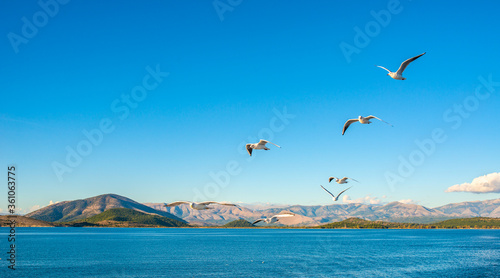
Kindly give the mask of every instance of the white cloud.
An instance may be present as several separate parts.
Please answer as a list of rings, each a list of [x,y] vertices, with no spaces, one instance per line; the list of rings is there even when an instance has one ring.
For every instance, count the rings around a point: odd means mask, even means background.
[[[412,199],[405,199],[397,201],[404,204],[416,204],[420,201],[416,201]]]
[[[349,195],[344,195],[342,201],[345,203],[353,203],[372,204],[381,204],[382,202],[382,200],[376,197],[373,197],[369,194],[364,197],[358,198],[352,201]]]
[[[475,178],[473,180],[471,183],[466,183],[454,185],[448,188],[445,192],[462,192],[485,193],[490,193],[494,192],[496,193],[500,193],[500,173],[491,173],[486,175]]]

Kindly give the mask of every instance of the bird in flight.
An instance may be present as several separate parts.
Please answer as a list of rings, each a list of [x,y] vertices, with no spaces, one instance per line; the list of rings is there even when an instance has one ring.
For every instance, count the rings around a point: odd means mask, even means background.
[[[341,179],[334,177],[330,177],[329,180],[330,183],[333,180],[339,184],[343,184],[348,183],[347,179],[350,179],[354,181],[358,182],[358,181],[352,178],[344,177]]]
[[[270,149],[266,147],[266,143],[269,143],[274,145],[280,148],[282,148],[281,147],[271,142],[264,140],[261,139],[258,143],[248,144],[246,144],[246,147],[247,151],[251,157],[253,149],[259,149],[270,150]]]
[[[402,75],[404,71],[409,64],[423,55],[427,53],[425,52],[421,54],[406,60],[401,64],[399,68],[396,72],[392,72],[386,68],[381,66],[376,66],[383,69],[384,69],[390,73],[386,74],[388,75],[392,78],[398,80],[403,80],[407,79],[402,76]]]
[[[168,203],[170,204],[165,204],[164,207],[172,207],[177,206],[183,204],[189,204],[191,208],[197,210],[202,210],[211,209],[213,208],[208,206],[211,204],[215,204],[229,206],[237,206],[234,204],[227,203],[213,202],[215,201],[199,202],[201,203],[182,201],[177,201],[179,202]]]
[[[332,196],[333,201],[337,201],[341,194],[345,192],[346,191],[352,187],[350,187],[342,191],[336,196],[334,195],[321,185],[320,185],[326,192]]]
[[[355,122],[359,122],[362,124],[369,124],[372,122],[369,120],[373,119],[377,119],[391,126],[393,126],[377,117],[371,115],[366,117],[359,116],[358,119],[350,119],[345,122],[342,133],[343,136],[345,132],[350,125]]]
[[[280,217],[289,217],[294,216],[296,215],[292,213],[288,213],[286,212],[284,213],[272,216],[271,218],[262,218],[255,221],[251,224],[253,225],[257,223],[262,221],[268,224],[269,224],[273,223],[278,222]]]

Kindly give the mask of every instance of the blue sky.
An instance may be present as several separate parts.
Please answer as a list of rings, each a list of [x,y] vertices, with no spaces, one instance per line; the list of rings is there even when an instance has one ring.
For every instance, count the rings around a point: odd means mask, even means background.
[[[330,204],[331,200],[319,186],[324,185],[333,192],[340,192],[346,186],[327,184],[328,176],[347,176],[360,180],[346,194],[352,199],[386,202],[404,200],[431,207],[456,202],[498,198],[500,193],[444,192],[450,186],[470,182],[475,178],[500,171],[498,138],[500,131],[495,121],[500,103],[500,86],[486,88],[479,79],[499,81],[500,18],[496,15],[500,5],[495,1],[440,3],[433,1],[332,1],[272,3],[264,1],[220,2],[150,1],[146,4],[135,1],[74,1],[47,6],[49,13],[37,3],[6,1],[1,3],[0,73],[3,83],[0,117],[0,160],[2,165],[17,164],[19,180],[18,203],[25,210],[57,201],[79,199],[107,193],[121,194],[140,202],[168,202],[178,200],[209,200],[313,205]],[[84,148],[89,141],[83,132],[98,129],[102,120],[108,121],[113,130],[104,134],[75,167],[69,167],[66,158],[70,149]],[[407,160],[420,149],[415,142],[429,140],[437,128],[446,139],[412,165],[412,172],[400,174],[401,157]],[[428,53],[407,67],[404,81],[392,80],[377,64],[396,71],[402,61],[424,52]],[[373,114],[394,125],[389,126],[377,121],[370,125],[352,125],[343,137],[341,131],[345,120]],[[270,151],[256,151],[250,160],[241,143],[270,140],[283,148],[270,147]],[[357,47],[356,53],[345,56],[340,45]],[[58,176],[54,170],[54,162],[70,168]],[[389,172],[402,178],[392,186],[386,179]],[[369,39],[356,44],[357,28]],[[230,178],[217,184],[212,173]],[[154,88],[137,97],[144,84]],[[128,106],[123,99],[133,95],[137,98]],[[378,23],[373,14],[390,15]],[[479,85],[482,98],[474,96]],[[461,115],[456,105],[463,105]]]

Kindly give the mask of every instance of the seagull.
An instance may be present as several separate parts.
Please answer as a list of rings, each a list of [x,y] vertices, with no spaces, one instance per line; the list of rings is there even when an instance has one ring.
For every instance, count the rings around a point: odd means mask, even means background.
[[[358,182],[358,181],[352,178],[344,177],[341,179],[334,177],[330,177],[329,180],[330,183],[333,180],[339,184],[341,184],[348,183],[347,179],[350,179],[354,181]]]
[[[407,79],[402,76],[403,72],[409,64],[423,55],[427,53],[425,52],[421,54],[406,60],[401,64],[399,68],[396,72],[392,72],[386,68],[381,66],[376,66],[381,68],[384,69],[390,73],[386,74],[388,75],[392,78],[398,80],[403,80]]]
[[[267,142],[274,145],[280,148],[282,148],[281,147],[271,142],[261,139],[258,143],[250,144],[246,144],[246,148],[250,156],[252,155],[253,148],[254,149],[258,149],[271,150],[265,146]]]
[[[190,206],[192,209],[201,210],[211,209],[213,208],[208,206],[211,204],[215,204],[229,206],[236,206],[235,204],[225,203],[216,202],[212,201],[203,202],[199,203],[183,201],[177,201],[179,202],[174,202],[169,204],[165,204],[164,207],[172,207],[177,206],[183,204],[190,204]]]
[[[291,213],[285,213],[281,214],[275,215],[270,218],[262,218],[255,221],[251,224],[253,225],[259,222],[263,221],[268,224],[269,224],[273,223],[278,222],[280,217],[288,217],[295,216],[295,214]]]
[[[372,119],[377,119],[391,126],[393,126],[377,117],[371,115],[367,117],[365,117],[359,116],[358,119],[350,119],[346,121],[343,128],[342,135],[344,135],[344,134],[347,129],[352,123],[360,121],[359,122],[362,124],[368,124],[372,123],[369,121]]]
[[[335,197],[334,195],[321,185],[320,185],[326,192],[332,196],[333,201],[337,201],[341,194],[351,188],[351,187],[348,188],[342,191]]]

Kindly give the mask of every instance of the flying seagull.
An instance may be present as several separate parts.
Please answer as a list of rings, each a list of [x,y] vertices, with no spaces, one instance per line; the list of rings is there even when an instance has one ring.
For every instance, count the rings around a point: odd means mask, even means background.
[[[192,209],[201,210],[211,209],[213,208],[208,206],[211,204],[215,204],[229,206],[236,206],[235,204],[225,203],[216,202],[212,201],[202,202],[201,203],[182,201],[177,201],[179,202],[168,203],[170,204],[165,204],[164,207],[172,207],[177,206],[183,204],[190,204],[190,206]]]
[[[354,181],[358,182],[358,181],[352,178],[344,177],[341,179],[334,177],[330,177],[329,180],[330,183],[333,180],[339,184],[343,184],[348,183],[347,179],[350,179]]]
[[[425,52],[421,54],[406,60],[401,64],[399,68],[396,72],[392,72],[386,68],[381,66],[377,66],[389,72],[387,75],[388,75],[392,78],[398,80],[403,80],[407,79],[402,76],[403,72],[409,64],[423,55],[427,53]]]
[[[343,128],[342,135],[344,135],[344,134],[347,129],[352,123],[360,121],[359,122],[362,124],[368,124],[372,123],[369,121],[372,119],[377,119],[387,124],[393,126],[377,117],[371,115],[367,117],[365,117],[359,116],[358,119],[350,119],[346,121]]]
[[[273,223],[278,222],[280,217],[288,217],[295,216],[295,214],[291,213],[285,213],[281,214],[275,215],[270,218],[262,218],[255,221],[251,224],[253,225],[259,222],[263,221],[268,224],[269,224]]]
[[[254,149],[258,149],[271,150],[265,146],[267,142],[274,145],[280,148],[282,148],[281,147],[271,142],[261,139],[258,143],[248,144],[246,144],[246,148],[250,156],[252,155],[253,148]]]
[[[332,196],[333,201],[337,201],[341,194],[351,188],[351,187],[348,188],[342,191],[336,196],[335,196],[325,188],[321,185],[320,185],[326,192]]]

